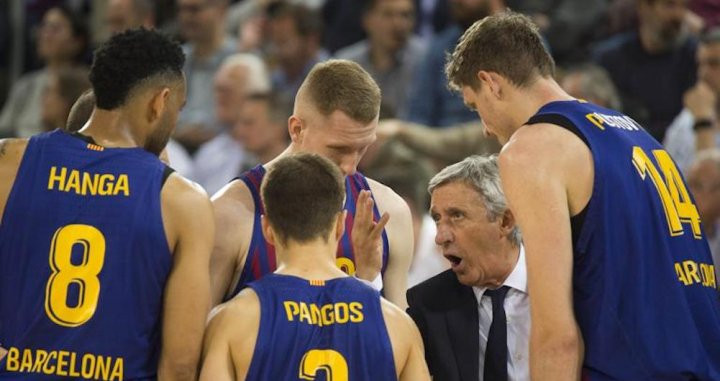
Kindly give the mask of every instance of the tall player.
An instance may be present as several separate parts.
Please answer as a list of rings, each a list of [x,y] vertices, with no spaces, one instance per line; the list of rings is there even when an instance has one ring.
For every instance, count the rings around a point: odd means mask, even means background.
[[[76,135],[59,130],[26,139],[3,140],[0,149],[0,213],[4,212],[0,226],[0,344],[9,351],[0,364],[0,379],[56,379],[62,376],[91,379],[195,379],[206,315],[210,304],[209,258],[214,234],[212,208],[206,194],[165,166],[157,156],[167,142],[185,98],[185,82],[182,72],[184,57],[178,45],[154,31],[136,30],[116,35],[96,51],[90,76],[97,104],[87,125]]]
[[[553,79],[554,63],[543,47],[536,27],[524,16],[508,13],[482,19],[465,32],[447,64],[448,80],[461,91],[467,105],[479,112],[487,131],[497,136],[505,145],[499,157],[503,188],[523,233],[526,246],[532,322],[530,349],[532,380],[576,380],[582,371],[585,380],[720,380],[720,308],[710,252],[702,231],[696,207],[672,159],[642,127],[622,113],[574,99],[564,92]]]
[[[344,177],[333,163],[318,155],[305,153],[286,156],[277,160],[264,178],[261,189],[265,213],[261,221],[263,235],[274,245],[279,265],[277,271],[253,282],[235,298],[220,307],[210,321],[204,345],[204,357],[201,380],[289,380],[322,378],[329,380],[429,380],[419,332],[410,318],[399,308],[380,297],[378,291],[348,276],[335,265],[335,254],[346,225]]]
[[[406,306],[405,296],[407,275],[413,252],[413,233],[409,209],[404,200],[389,188],[358,173],[357,165],[369,145],[374,142],[380,106],[380,90],[368,73],[355,63],[343,60],[332,60],[315,65],[297,93],[293,113],[288,122],[291,144],[285,152],[268,163],[256,167],[222,189],[213,198],[217,230],[211,266],[214,302],[217,303],[236,294],[250,282],[274,271],[277,265],[275,249],[263,237],[259,220],[263,212],[259,187],[264,176],[278,159],[297,152],[308,152],[320,154],[336,163],[346,176],[346,199],[345,208],[348,212],[345,235],[338,246],[337,265],[348,273],[368,281],[380,280],[385,296],[394,303],[402,307]]]

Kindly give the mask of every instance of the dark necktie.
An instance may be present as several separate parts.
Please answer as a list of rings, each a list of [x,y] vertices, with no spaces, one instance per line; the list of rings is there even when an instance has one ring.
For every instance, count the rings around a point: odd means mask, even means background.
[[[494,290],[486,290],[484,295],[491,296],[492,304],[493,319],[489,331],[485,355],[484,370],[484,381],[507,381],[508,377],[507,372],[507,331],[506,316],[504,306],[504,299],[510,287],[504,286]]]

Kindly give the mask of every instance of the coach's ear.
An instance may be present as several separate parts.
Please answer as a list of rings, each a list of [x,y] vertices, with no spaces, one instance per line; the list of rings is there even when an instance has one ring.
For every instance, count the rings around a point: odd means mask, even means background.
[[[272,228],[272,227],[267,219],[264,214],[262,215],[261,216],[261,222],[262,232],[264,237],[267,242],[276,247],[276,243],[275,234]]]
[[[302,144],[305,129],[303,125],[302,120],[298,117],[292,114],[288,121],[288,131],[292,142],[296,144]]]

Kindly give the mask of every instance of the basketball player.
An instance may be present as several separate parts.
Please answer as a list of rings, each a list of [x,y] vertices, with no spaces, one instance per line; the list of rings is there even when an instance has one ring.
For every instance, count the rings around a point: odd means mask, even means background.
[[[97,104],[88,123],[78,134],[58,130],[26,139],[3,140],[0,146],[0,211],[4,215],[0,227],[0,343],[9,351],[0,364],[0,378],[41,380],[65,377],[112,380],[131,379],[195,379],[210,298],[209,260],[214,232],[212,206],[205,193],[161,163],[157,156],[167,142],[185,98],[185,82],[182,72],[184,57],[179,45],[157,33],[140,29],[116,35],[96,51],[90,76]]]
[[[261,189],[265,213],[261,221],[263,235],[274,246],[279,264],[277,271],[253,282],[235,298],[219,307],[210,321],[204,345],[204,356],[201,380],[277,380],[315,379],[323,374],[327,380],[429,380],[419,332],[410,318],[399,308],[380,297],[378,291],[348,276],[335,265],[335,254],[346,224],[346,212],[343,208],[345,178],[333,163],[317,154],[287,155],[277,160],[264,178]]]
[[[482,19],[465,32],[445,68],[452,85],[461,91],[467,105],[479,112],[486,130],[505,144],[499,158],[503,188],[522,231],[526,246],[532,322],[530,352],[532,380],[577,380],[582,372],[583,380],[720,380],[720,307],[709,249],[701,228],[697,210],[675,163],[657,142],[632,119],[616,111],[573,99],[553,79],[554,63],[542,45],[537,29],[526,17],[511,12]]]
[[[379,280],[388,299],[402,308],[406,306],[405,295],[407,274],[413,250],[413,235],[410,211],[404,200],[389,188],[356,172],[357,165],[367,148],[375,139],[380,103],[380,91],[368,73],[355,63],[343,60],[331,60],[316,65],[308,75],[297,94],[293,114],[288,121],[291,143],[285,152],[270,162],[256,167],[232,182],[213,196],[217,230],[211,268],[214,302],[217,303],[236,294],[251,281],[256,280],[276,269],[276,257],[274,249],[263,237],[259,219],[263,212],[259,188],[266,171],[272,168],[276,160],[293,153],[308,152],[320,154],[336,163],[346,176],[347,194],[345,208],[348,212],[346,231],[338,247],[337,264],[348,273],[368,281]]]

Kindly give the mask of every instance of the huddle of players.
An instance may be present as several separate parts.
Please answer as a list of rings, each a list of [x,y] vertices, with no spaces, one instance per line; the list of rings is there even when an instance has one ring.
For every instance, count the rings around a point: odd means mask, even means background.
[[[269,380],[296,379],[429,379],[418,329],[403,311],[405,278],[412,249],[412,231],[407,206],[394,192],[354,171],[366,148],[373,142],[380,101],[379,88],[358,65],[345,61],[329,61],[314,67],[297,94],[294,113],[288,123],[292,144],[277,158],[233,180],[210,202],[202,191],[167,167],[156,158],[167,142],[184,101],[183,55],[178,46],[153,31],[135,30],[116,35],[96,52],[91,74],[97,107],[79,135],[56,131],[24,140],[6,140],[0,146],[0,178],[15,180],[0,182],[0,345],[8,351],[0,363],[0,379],[39,379],[63,376],[94,379],[194,379],[216,380],[231,379]],[[451,81],[460,86],[467,103],[481,111],[488,127],[505,142],[513,134],[501,127],[524,125],[485,105],[531,87],[521,82],[536,77],[552,86],[551,65],[524,73],[518,83],[479,69],[477,77],[465,78],[452,70],[468,63],[462,51],[492,44],[512,28],[520,29],[518,43],[531,45],[545,57],[537,32],[521,15],[493,16],[471,27],[458,45],[449,70]],[[708,314],[695,319],[675,313],[677,329],[671,333],[649,318],[644,327],[691,339],[688,356],[659,345],[652,348],[626,344],[673,367],[665,375],[675,380],[679,367],[702,380],[718,371],[707,359],[718,353],[720,308],[703,287],[678,288],[661,268],[653,276],[674,301],[691,299]],[[604,301],[578,299],[576,310],[580,328],[589,345],[580,365],[589,379],[618,379],[653,374],[649,370],[618,365],[649,363],[647,358],[607,357],[611,351],[621,352],[628,311],[607,311],[612,335],[605,344],[596,339],[597,319],[587,313]],[[617,135],[627,133],[582,120],[583,116],[614,112],[561,97],[531,119],[535,132],[562,126],[576,134],[557,136],[593,147],[593,154],[617,149]],[[650,175],[654,185],[641,181],[630,193],[658,189],[665,207],[679,197],[679,223],[690,223],[694,235],[698,230],[680,180],[672,177],[674,194],[661,193],[661,180],[642,150],[657,147],[640,132],[633,154],[633,164],[619,161],[616,166]],[[500,161],[507,171],[522,160],[518,149],[532,132],[519,131]],[[585,207],[598,191],[578,186],[568,190],[570,208]],[[581,242],[594,259],[617,239],[599,232],[600,241]],[[591,283],[590,294],[617,292],[615,282]],[[595,222],[574,209],[569,214],[587,231]],[[520,185],[507,196],[523,210]],[[547,322],[533,305],[533,330]],[[531,256],[541,239],[530,234],[527,251]],[[639,332],[640,339],[659,340],[654,332]],[[347,273],[373,283],[376,289],[348,277]],[[229,300],[213,311],[206,327],[209,306]],[[378,282],[394,305],[379,297]],[[530,269],[542,267],[538,259],[528,258]],[[647,211],[647,218],[662,206],[656,201]],[[521,226],[530,226],[527,214],[519,213]],[[654,150],[663,170],[671,166]],[[546,289],[536,288],[537,300],[544,300]],[[653,310],[663,300],[652,296]],[[540,285],[538,274],[529,282]],[[577,182],[593,178],[575,176]],[[696,260],[707,262],[704,252]],[[662,252],[666,247],[645,251]]]

